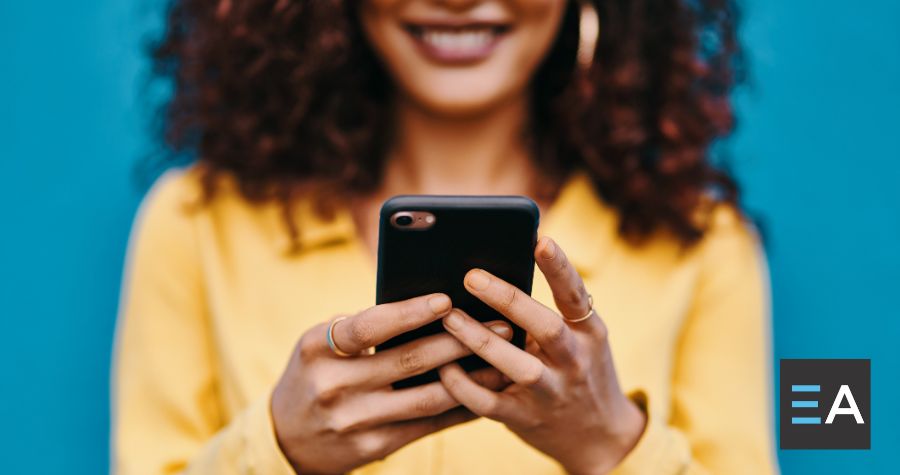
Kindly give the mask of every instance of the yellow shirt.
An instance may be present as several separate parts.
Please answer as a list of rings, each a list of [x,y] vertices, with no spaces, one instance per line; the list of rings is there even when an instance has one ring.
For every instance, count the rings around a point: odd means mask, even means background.
[[[299,337],[314,324],[374,305],[376,265],[357,236],[349,213],[342,211],[329,223],[300,206],[300,252],[292,253],[276,205],[251,205],[227,189],[208,206],[187,210],[200,194],[196,172],[170,172],[159,181],[143,204],[133,236],[119,323],[113,386],[113,471],[122,475],[175,473],[208,474],[294,474],[276,444],[269,408],[269,397]],[[659,239],[643,247],[631,247],[616,235],[616,212],[597,199],[586,176],[575,174],[540,223],[539,233],[554,237],[582,275],[598,311],[607,324],[618,374],[625,391],[647,397],[648,425],[637,446],[613,473],[622,474],[762,474],[774,471],[771,436],[768,309],[765,265],[755,236],[732,210],[719,207],[711,231],[699,244],[684,252],[673,240]],[[559,474],[561,467],[495,422],[481,419],[423,438],[358,472],[372,474]],[[551,293],[540,272],[536,272],[533,297],[553,308]]]

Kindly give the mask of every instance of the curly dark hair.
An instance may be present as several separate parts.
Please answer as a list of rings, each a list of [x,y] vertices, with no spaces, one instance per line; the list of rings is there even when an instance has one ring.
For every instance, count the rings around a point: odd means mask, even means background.
[[[207,198],[214,196],[220,175],[235,176],[242,195],[251,202],[275,200],[282,204],[290,233],[298,234],[290,217],[295,199],[313,188],[329,187],[329,194],[372,191],[379,183],[391,125],[387,117],[393,85],[360,31],[354,2],[339,0],[173,0],[169,5],[165,33],[153,46],[154,74],[172,81],[173,95],[163,106],[162,132],[168,157],[196,156]],[[740,46],[736,36],[737,8],[732,0],[593,0],[602,24],[592,69],[579,72],[575,60],[578,41],[578,2],[572,1],[567,7],[559,35],[533,80],[532,147],[537,164],[548,177],[560,179],[576,168],[586,170],[602,198],[620,214],[620,234],[632,242],[641,242],[658,231],[667,231],[687,246],[703,236],[712,203],[738,204],[737,183],[710,159],[710,145],[733,130],[730,91],[741,78]]]

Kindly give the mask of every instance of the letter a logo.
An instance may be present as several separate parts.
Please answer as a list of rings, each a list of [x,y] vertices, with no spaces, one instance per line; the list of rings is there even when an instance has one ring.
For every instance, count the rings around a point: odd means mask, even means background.
[[[848,385],[841,385],[825,423],[828,424],[832,424],[836,415],[840,414],[849,415],[853,415],[857,424],[863,424],[864,422],[861,414],[855,401]],[[847,399],[850,407],[841,407],[841,403],[843,399]]]

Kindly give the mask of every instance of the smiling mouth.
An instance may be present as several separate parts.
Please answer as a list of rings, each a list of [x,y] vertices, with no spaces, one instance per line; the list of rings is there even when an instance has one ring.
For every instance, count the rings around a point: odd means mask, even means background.
[[[476,62],[486,59],[510,29],[507,25],[487,24],[470,24],[458,26],[440,25],[410,25],[405,25],[405,30],[411,35],[421,52],[431,59],[438,62],[459,64]]]

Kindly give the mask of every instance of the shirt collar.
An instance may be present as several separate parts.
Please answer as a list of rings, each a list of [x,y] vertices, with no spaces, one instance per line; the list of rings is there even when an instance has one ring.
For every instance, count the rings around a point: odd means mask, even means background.
[[[284,227],[283,216],[279,220],[280,228],[276,239],[278,248],[287,253],[308,252],[317,248],[349,241],[356,238],[356,227],[349,209],[345,206],[335,206],[331,219],[319,215],[316,211],[313,197],[305,197],[298,202],[293,214],[296,224],[298,233],[296,242],[292,242]]]

